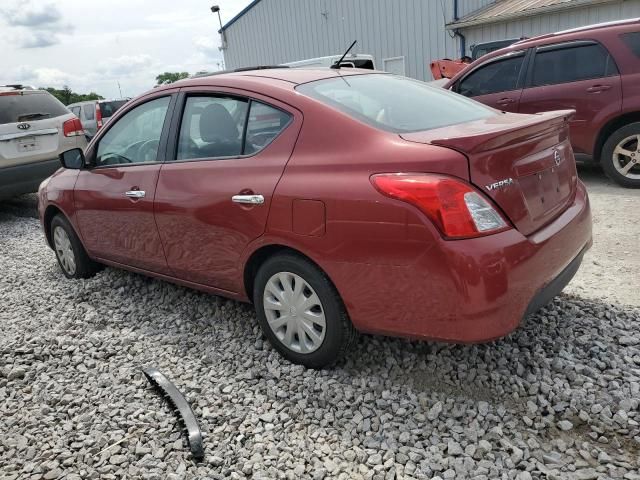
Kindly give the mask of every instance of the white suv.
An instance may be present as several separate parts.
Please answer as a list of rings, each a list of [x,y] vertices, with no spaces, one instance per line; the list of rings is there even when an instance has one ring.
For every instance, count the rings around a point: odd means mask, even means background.
[[[39,184],[59,168],[58,154],[72,148],[85,148],[87,143],[80,120],[50,93],[18,85],[0,86],[0,199],[37,191]]]

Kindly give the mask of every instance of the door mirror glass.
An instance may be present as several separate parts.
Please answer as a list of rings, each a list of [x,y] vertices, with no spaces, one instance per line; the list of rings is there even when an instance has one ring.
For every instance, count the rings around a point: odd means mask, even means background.
[[[77,148],[68,150],[60,154],[59,158],[63,167],[67,169],[81,169],[85,164],[85,158],[82,149]]]

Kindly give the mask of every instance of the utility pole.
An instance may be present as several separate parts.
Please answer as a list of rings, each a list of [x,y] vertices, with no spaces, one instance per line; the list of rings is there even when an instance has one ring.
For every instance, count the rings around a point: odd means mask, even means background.
[[[118,86],[120,95],[120,99],[124,98],[123,97],[122,94],[121,85],[120,87],[120,83],[121,82],[117,81]]]
[[[223,25],[221,20],[220,7],[217,5],[213,5],[211,8],[212,13],[217,13],[219,21],[221,37],[221,45],[218,49],[223,52],[227,48],[227,44],[226,33],[223,28]],[[223,70],[224,68],[224,61],[223,63]]]

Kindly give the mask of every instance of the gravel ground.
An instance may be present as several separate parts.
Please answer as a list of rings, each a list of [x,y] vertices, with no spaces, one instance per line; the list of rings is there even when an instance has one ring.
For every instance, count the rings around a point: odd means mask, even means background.
[[[579,165],[579,172],[582,179],[587,185],[592,205],[594,236],[594,245],[586,255],[582,266],[577,275],[565,291],[586,298],[606,300],[613,303],[640,306],[640,257],[637,253],[640,236],[639,214],[640,198],[640,189],[633,190],[621,188],[606,178],[600,168],[587,165]]]
[[[33,217],[33,196],[0,206],[0,326],[0,478],[88,479],[143,478],[157,479],[276,478],[394,479],[399,478],[609,479],[640,480],[640,309],[609,304],[599,299],[604,293],[584,282],[582,297],[564,295],[528,320],[525,326],[504,340],[477,346],[457,346],[362,336],[348,358],[331,371],[311,371],[285,362],[261,337],[251,307],[122,271],[107,269],[88,281],[65,281]],[[174,414],[140,372],[141,366],[155,366],[172,379],[190,401],[203,429],[207,456],[202,463],[193,462]]]

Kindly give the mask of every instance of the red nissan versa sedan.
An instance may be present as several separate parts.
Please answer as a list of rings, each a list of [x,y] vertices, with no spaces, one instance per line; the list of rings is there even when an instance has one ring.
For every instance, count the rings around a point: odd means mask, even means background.
[[[289,360],[314,368],[329,365],[347,351],[356,331],[458,342],[480,342],[502,337],[518,327],[523,317],[546,303],[570,281],[591,243],[591,216],[586,189],[578,179],[567,130],[573,111],[526,115],[500,112],[467,98],[402,77],[362,70],[305,70],[280,68],[227,73],[186,80],[151,91],[124,105],[83,151],[76,149],[60,155],[64,167],[39,187],[39,212],[46,237],[67,278],[87,278],[102,264],[120,267],[228,297],[255,303],[259,324],[275,348]]]

